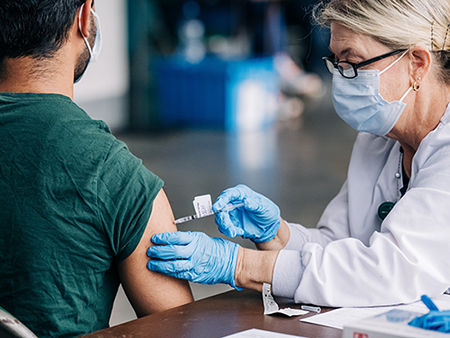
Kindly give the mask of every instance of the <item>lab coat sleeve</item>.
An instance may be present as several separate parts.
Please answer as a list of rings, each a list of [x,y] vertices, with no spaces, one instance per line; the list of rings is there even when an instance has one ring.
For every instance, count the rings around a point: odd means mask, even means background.
[[[381,230],[373,232],[368,245],[355,238],[345,238],[332,241],[325,246],[315,242],[305,242],[300,251],[284,250],[279,254],[274,271],[273,294],[292,298],[297,302],[311,303],[323,306],[371,306],[395,304],[416,301],[424,294],[435,296],[443,293],[450,284],[450,246],[448,242],[450,235],[450,168],[448,161],[443,159],[450,158],[450,151],[441,152],[427,160],[410,183],[410,189],[396,205],[382,224]]]

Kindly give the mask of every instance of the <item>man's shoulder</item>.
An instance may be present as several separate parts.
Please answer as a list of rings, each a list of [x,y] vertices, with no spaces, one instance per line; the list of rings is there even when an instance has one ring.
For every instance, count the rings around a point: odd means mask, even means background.
[[[19,138],[23,144],[29,144],[32,149],[33,156],[38,156],[44,161],[50,161],[50,163],[63,162],[77,163],[77,166],[69,166],[74,170],[82,170],[86,166],[92,170],[92,166],[98,166],[105,160],[111,150],[125,146],[112,135],[106,123],[100,120],[94,120],[81,108],[68,97],[55,94],[36,94],[30,93],[24,94],[0,93],[0,121],[5,118],[4,131]]]
[[[40,128],[36,127],[35,132],[40,133],[42,138],[46,140],[48,147],[55,150],[59,148],[63,151],[69,151],[73,154],[79,152],[85,155],[87,152],[96,153],[104,151],[117,141],[104,121],[92,119],[89,114],[67,97],[59,95],[49,95],[40,97],[35,101],[30,100],[22,109],[27,113],[31,106],[35,114],[32,118]]]
[[[28,122],[32,122],[36,129],[42,133],[56,126],[65,125],[71,128],[84,128],[91,125],[91,128],[102,129],[109,132],[108,128],[104,122],[92,120],[87,113],[68,97],[62,95],[56,94],[20,93],[0,93],[0,119],[8,119],[8,123],[13,127],[21,123]]]

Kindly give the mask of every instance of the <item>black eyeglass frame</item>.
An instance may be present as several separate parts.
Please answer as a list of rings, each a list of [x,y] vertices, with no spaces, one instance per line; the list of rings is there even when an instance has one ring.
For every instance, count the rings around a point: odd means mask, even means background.
[[[339,73],[344,77],[350,79],[356,78],[358,75],[357,69],[363,67],[381,60],[394,55],[398,54],[407,50],[408,49],[396,49],[398,50],[391,51],[387,53],[371,58],[367,60],[356,63],[354,63],[347,61],[343,61],[335,62],[335,54],[330,55],[322,58],[328,71],[331,73],[333,73],[327,65],[333,65],[333,69],[338,69]],[[338,64],[341,64],[342,62],[351,66],[354,72],[355,76],[348,76],[344,74],[344,68]]]

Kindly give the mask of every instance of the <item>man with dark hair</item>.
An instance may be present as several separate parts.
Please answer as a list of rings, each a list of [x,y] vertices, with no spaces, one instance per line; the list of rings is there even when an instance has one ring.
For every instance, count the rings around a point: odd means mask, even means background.
[[[113,137],[105,123],[93,120],[72,102],[74,82],[80,79],[91,60],[96,58],[100,49],[100,27],[93,0],[0,0],[0,305],[42,337],[74,337],[107,327],[118,286],[121,282],[138,317],[193,301],[188,284],[147,270],[147,248],[152,245],[150,239],[153,234],[166,231],[176,231],[170,206],[162,189],[163,182],[143,166],[141,161],[134,157],[123,143]]]

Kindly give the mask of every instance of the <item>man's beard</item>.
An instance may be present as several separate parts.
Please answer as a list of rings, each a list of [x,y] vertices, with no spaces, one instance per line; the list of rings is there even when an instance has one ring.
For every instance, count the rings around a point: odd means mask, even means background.
[[[74,82],[77,82],[83,75],[88,67],[91,56],[89,52],[88,48],[85,44],[85,47],[83,51],[78,58],[77,63],[75,67],[74,74]],[[88,42],[91,47],[91,51],[93,49],[95,42],[97,31],[97,29],[94,24],[95,19],[91,21],[90,32],[88,39],[87,37]]]

